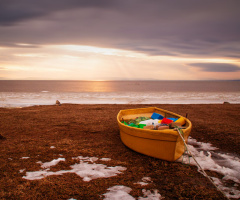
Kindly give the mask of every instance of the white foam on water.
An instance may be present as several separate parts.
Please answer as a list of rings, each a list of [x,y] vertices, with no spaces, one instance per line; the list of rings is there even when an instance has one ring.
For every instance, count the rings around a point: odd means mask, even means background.
[[[226,195],[227,196],[231,198],[240,198],[240,191],[236,189],[238,188],[237,187],[240,182],[240,161],[239,157],[236,156],[231,154],[227,154],[216,152],[217,148],[208,143],[198,142],[194,139],[190,137],[189,136],[188,143],[188,148],[199,164],[203,169],[204,170],[208,170],[216,172],[224,176],[221,180],[215,177],[213,177],[213,179],[215,183]],[[183,157],[182,157],[178,159],[178,162],[182,162],[182,161],[187,164],[190,162],[191,165],[197,165],[193,158],[187,159],[183,159]],[[227,186],[226,180],[227,181],[228,180],[235,182],[235,185],[231,186]],[[200,168],[199,171],[201,172]]]
[[[204,93],[198,92],[149,92],[143,91],[145,92],[74,92],[30,92],[0,92],[0,107],[22,107],[38,105],[54,105],[58,99],[62,103],[85,104],[196,104],[203,103],[201,104],[221,103],[221,104],[225,101],[232,103],[240,103],[240,93],[238,92],[220,93],[222,92],[210,92]]]

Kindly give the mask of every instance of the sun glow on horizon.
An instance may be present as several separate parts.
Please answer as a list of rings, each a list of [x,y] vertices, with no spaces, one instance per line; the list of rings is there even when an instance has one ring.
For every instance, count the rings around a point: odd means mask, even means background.
[[[34,77],[34,79],[86,80],[92,81],[119,80],[143,79],[156,80],[198,80],[211,79],[213,75],[213,72],[204,72],[200,71],[196,68],[189,66],[192,63],[219,63],[234,64],[240,68],[240,61],[236,59],[224,58],[213,58],[173,56],[150,55],[135,51],[82,45],[42,45],[37,48],[30,44],[18,44],[17,48],[11,47],[0,49],[1,53],[5,54],[7,59],[0,61],[0,71],[5,72],[0,75],[0,79],[18,79],[28,79],[28,77]],[[227,73],[216,72],[218,77],[230,79],[239,79],[240,75],[240,72],[231,72]]]

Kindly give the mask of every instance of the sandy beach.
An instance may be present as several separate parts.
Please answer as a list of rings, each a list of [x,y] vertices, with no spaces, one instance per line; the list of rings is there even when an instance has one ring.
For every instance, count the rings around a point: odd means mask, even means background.
[[[173,104],[155,105],[105,104],[93,105],[61,104],[63,105],[36,106],[20,108],[0,108],[0,199],[104,199],[109,188],[119,185],[131,188],[129,195],[136,199],[144,196],[143,189],[157,192],[165,199],[226,199],[211,183],[207,178],[197,171],[197,167],[179,162],[169,162],[146,156],[133,151],[128,148],[121,142],[116,117],[119,110],[124,109],[156,106],[188,117],[193,125],[191,136],[199,142],[210,143],[222,153],[240,156],[240,104],[189,104],[179,105]],[[92,164],[98,168],[106,166],[104,170],[116,167],[112,177],[104,172],[102,177],[89,176],[84,178],[80,177],[77,170],[72,167],[78,162],[84,164]],[[54,172],[42,178],[31,180],[27,178],[30,172],[38,171],[42,173]],[[221,179],[223,175],[208,170],[207,174]],[[228,185],[234,185],[236,189],[240,190],[240,185],[228,180]],[[145,178],[146,184],[139,184]],[[117,166],[123,167],[118,170]]]

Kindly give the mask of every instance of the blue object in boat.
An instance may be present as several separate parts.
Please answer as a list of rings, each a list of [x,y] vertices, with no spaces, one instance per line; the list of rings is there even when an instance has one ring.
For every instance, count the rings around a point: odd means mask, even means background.
[[[164,118],[161,114],[155,113],[153,113],[151,117],[153,119],[163,119]]]
[[[174,122],[179,118],[166,118],[172,120]]]

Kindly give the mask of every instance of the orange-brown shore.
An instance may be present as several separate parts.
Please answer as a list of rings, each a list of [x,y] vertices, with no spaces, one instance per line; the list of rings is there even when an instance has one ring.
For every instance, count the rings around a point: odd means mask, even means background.
[[[132,188],[130,195],[136,198],[142,195],[142,189],[157,189],[165,199],[226,199],[211,183],[208,179],[198,172],[196,167],[187,165],[177,162],[169,162],[146,156],[133,151],[128,148],[121,142],[116,117],[119,110],[124,109],[155,106],[177,113],[184,116],[188,113],[188,117],[193,125],[191,136],[201,142],[207,142],[218,148],[222,152],[240,155],[240,104],[206,104],[176,105],[172,104],[156,105],[131,105],[127,104],[85,105],[63,104],[59,106],[55,105],[18,108],[0,108],[0,199],[96,199],[102,199],[108,188],[117,185],[123,185]],[[57,176],[50,176],[37,180],[27,180],[22,178],[26,171],[36,171],[40,169],[38,161],[47,162],[59,158],[59,154],[67,160],[52,167],[50,171],[68,170],[76,161],[71,158],[79,156],[105,158],[112,158],[106,164],[110,166],[122,166],[128,169],[117,176],[107,178],[99,178],[87,182],[72,172]],[[152,183],[146,186],[142,186],[134,183],[141,181],[142,177],[151,177]],[[211,172],[207,173],[221,178],[222,175]],[[24,157],[30,157],[27,159],[20,159]],[[26,168],[24,172],[19,171]]]

